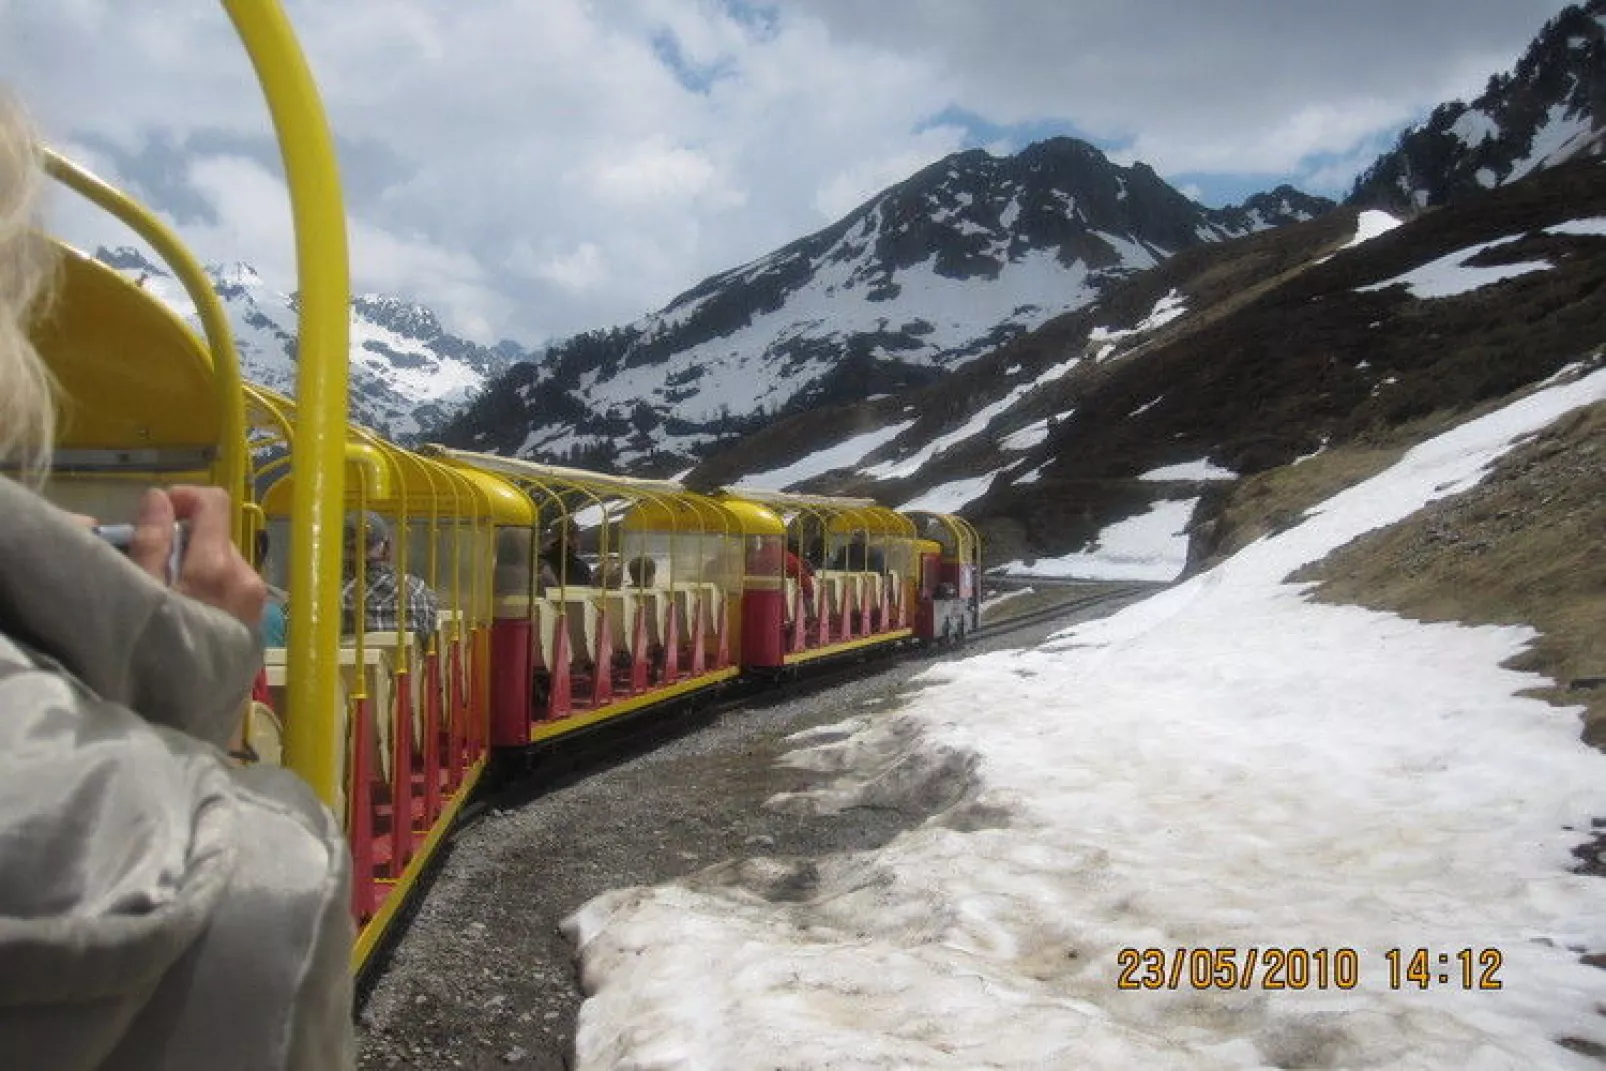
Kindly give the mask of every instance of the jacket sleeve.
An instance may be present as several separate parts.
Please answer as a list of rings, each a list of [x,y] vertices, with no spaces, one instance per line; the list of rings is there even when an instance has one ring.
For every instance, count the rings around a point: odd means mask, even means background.
[[[119,1071],[156,1067],[179,1071],[226,1067],[254,1071],[351,1067],[349,861],[333,817],[294,776],[279,770],[232,771],[211,747],[95,695],[33,652],[0,636],[0,881],[0,1066]]]

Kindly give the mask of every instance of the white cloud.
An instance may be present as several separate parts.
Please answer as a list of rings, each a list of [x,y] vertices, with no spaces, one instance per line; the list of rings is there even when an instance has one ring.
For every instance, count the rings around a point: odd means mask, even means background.
[[[592,288],[606,276],[601,254],[593,243],[583,243],[570,253],[557,255],[544,260],[535,268],[535,274],[549,280],[570,291],[579,292]]]
[[[396,290],[434,306],[451,328],[513,335],[527,342],[636,319],[702,279],[796,239],[977,136],[930,120],[955,107],[992,123],[1059,122],[1116,142],[1163,173],[1253,172],[1341,184],[1347,163],[1445,95],[1475,93],[1490,74],[1507,67],[1561,0],[1443,0],[1335,5],[1293,0],[1271,7],[1235,0],[1208,5],[1161,0],[1107,6],[1050,0],[929,0],[917,6],[814,0],[771,6],[702,0],[618,0],[603,7],[580,0],[487,0],[446,8],[421,0],[391,0],[382,7],[294,0],[288,4],[340,141],[357,290]],[[261,96],[221,8],[178,0],[55,0],[47,4],[0,3],[0,64],[56,140],[86,148],[101,169],[170,214],[205,258],[251,260],[275,286],[294,287],[277,158]],[[79,243],[110,230],[74,206],[59,216],[62,231]]]

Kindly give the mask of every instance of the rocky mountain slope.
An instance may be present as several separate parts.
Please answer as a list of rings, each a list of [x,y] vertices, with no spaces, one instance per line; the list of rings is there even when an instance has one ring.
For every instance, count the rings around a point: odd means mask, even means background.
[[[702,464],[689,479],[710,485],[735,481],[869,496],[914,508],[961,509],[983,528],[994,562],[1057,556],[1092,546],[1110,525],[1165,508],[1197,530],[1195,559],[1213,551],[1210,525],[1236,479],[1299,462],[1309,480],[1325,471],[1324,454],[1390,444],[1599,353],[1606,331],[1606,166],[1580,161],[1460,200],[1405,224],[1352,207],[1225,246],[1193,249],[1113,289],[1099,303],[1056,320],[915,393],[818,411],[772,427]]]
[[[1545,25],[1512,71],[1491,77],[1484,93],[1472,102],[1451,101],[1435,109],[1426,121],[1403,132],[1396,146],[1358,178],[1348,203],[1404,213],[1442,204],[1470,193],[1519,180],[1530,173],[1581,156],[1599,156],[1603,151],[1602,117],[1606,117],[1606,0],[1594,0],[1565,10]]]
[[[494,348],[483,347],[446,332],[429,308],[391,296],[364,293],[353,298],[351,320],[351,413],[354,420],[405,442],[460,408],[491,379],[527,355],[509,342]],[[286,393],[294,394],[297,308],[295,295],[272,290],[247,263],[208,265],[206,271],[224,305],[247,379]],[[132,248],[98,249],[95,256],[153,292],[199,330],[195,308],[177,279]]]
[[[1316,216],[1332,205],[1285,186],[1229,209],[1210,210],[1187,199],[1142,164],[1121,168],[1085,142],[1056,137],[1003,159],[978,150],[952,155],[877,196],[834,224],[749,264],[707,279],[660,311],[626,327],[586,334],[554,348],[535,366],[514,369],[440,434],[448,442],[507,453],[606,466],[665,468],[777,417],[843,401],[926,385],[1181,252]]]

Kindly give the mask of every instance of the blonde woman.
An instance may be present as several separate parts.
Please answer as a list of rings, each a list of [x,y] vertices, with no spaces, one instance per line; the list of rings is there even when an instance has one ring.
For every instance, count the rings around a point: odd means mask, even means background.
[[[185,486],[146,493],[126,557],[35,492],[48,468],[53,424],[50,378],[27,336],[29,317],[38,312],[50,278],[49,246],[31,230],[41,175],[33,131],[10,97],[0,99],[0,455],[19,479],[0,478],[0,1067],[24,1069],[301,1069],[350,1067],[354,1062],[348,960],[351,943],[348,856],[336,822],[298,779],[280,770],[231,768],[222,752],[260,660],[255,628],[263,610],[264,584],[230,542],[230,504],[223,491]],[[165,569],[175,520],[187,520],[190,533],[180,571],[169,588]]]

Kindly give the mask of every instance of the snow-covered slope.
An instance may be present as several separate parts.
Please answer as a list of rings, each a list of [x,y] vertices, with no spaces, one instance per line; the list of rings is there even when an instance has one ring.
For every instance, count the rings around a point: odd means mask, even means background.
[[[655,451],[696,456],[713,443],[783,413],[919,386],[1068,311],[1086,306],[1112,285],[1155,266],[1179,251],[1310,218],[1332,205],[1285,187],[1226,210],[1205,209],[1167,185],[1146,166],[1119,167],[1087,143],[1057,137],[1003,159],[978,150],[950,156],[877,196],[834,225],[741,267],[706,280],[661,310],[627,327],[580,337],[549,351],[539,370],[497,384],[494,397],[447,432],[448,439],[478,447],[575,461],[575,450],[602,449],[596,463],[634,464]],[[627,422],[639,435],[617,434]]]
[[[873,699],[849,721],[799,734],[783,765],[819,775],[809,790],[772,797],[767,808],[828,823],[862,808],[930,816],[877,849],[808,859],[761,855],[714,865],[668,884],[607,891],[563,924],[578,946],[588,996],[580,1015],[576,1067],[685,1066],[713,1069],[761,1067],[783,1052],[790,1067],[1231,1068],[1591,1068],[1606,1049],[1606,974],[1592,964],[1606,948],[1606,898],[1574,858],[1606,804],[1606,758],[1579,741],[1577,711],[1529,697],[1546,679],[1506,667],[1535,637],[1528,627],[1427,624],[1358,607],[1317,604],[1286,576],[1356,537],[1480,483],[1494,460],[1566,413],[1606,398],[1606,370],[1499,407],[1413,449],[1395,464],[1190,582],[1029,649],[943,662],[892,703]]]
[[[489,349],[447,333],[428,308],[390,296],[368,293],[353,298],[351,313],[351,414],[356,421],[403,441],[444,420],[484,386],[487,380],[525,355],[510,343]],[[271,289],[249,265],[239,262],[205,267],[226,310],[247,379],[282,392],[295,393],[296,296]],[[131,248],[97,249],[95,256],[139,283],[199,329],[199,321],[192,303],[178,280]]]
[[[1236,482],[1346,445],[1368,450],[1402,424],[1465,409],[1587,357],[1606,340],[1606,187],[1597,162],[1578,161],[1404,222],[1375,210],[1343,209],[1311,222],[1190,251],[1109,289],[1096,303],[1030,333],[914,392],[831,408],[779,422],[706,459],[693,476],[697,482],[870,496],[899,507],[963,511],[983,529],[992,562],[1034,575],[1176,575],[1190,555],[1190,534],[1204,530]]]

